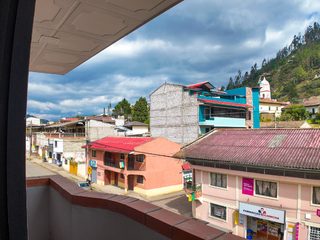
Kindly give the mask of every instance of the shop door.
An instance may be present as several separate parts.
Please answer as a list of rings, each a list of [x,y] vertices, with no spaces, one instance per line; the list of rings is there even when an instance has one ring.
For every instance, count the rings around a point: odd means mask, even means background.
[[[74,174],[77,175],[78,163],[79,162],[70,161],[69,168],[69,172]]]
[[[134,190],[134,175],[129,175],[128,178],[128,190]]]
[[[110,171],[106,170],[105,171],[105,185],[110,185]]]
[[[97,168],[96,167],[92,167],[92,180],[91,178],[92,182],[97,183]]]
[[[110,166],[111,157],[111,153],[109,152],[105,152],[104,155],[104,165],[109,166]]]

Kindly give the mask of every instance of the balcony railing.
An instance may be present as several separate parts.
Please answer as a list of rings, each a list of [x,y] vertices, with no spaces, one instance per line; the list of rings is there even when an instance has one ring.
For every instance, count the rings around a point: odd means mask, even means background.
[[[57,138],[83,138],[85,137],[85,133],[46,133],[46,137]]]
[[[104,165],[107,166],[108,166],[120,169],[119,162],[114,159],[104,159]]]
[[[186,181],[185,179],[184,184],[184,190],[187,196],[191,195],[190,194],[190,193],[194,193],[194,198],[199,201],[202,202],[202,184],[193,183],[190,181]]]

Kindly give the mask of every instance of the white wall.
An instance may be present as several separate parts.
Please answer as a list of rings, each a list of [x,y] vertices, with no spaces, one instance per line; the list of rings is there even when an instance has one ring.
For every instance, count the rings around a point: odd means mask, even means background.
[[[31,124],[31,123],[36,125],[40,125],[40,118],[30,117],[26,119],[26,125]]]
[[[110,124],[99,121],[94,120],[90,120],[88,123],[89,131],[89,137],[90,141],[94,141],[108,136],[115,136],[114,131],[115,125]]]

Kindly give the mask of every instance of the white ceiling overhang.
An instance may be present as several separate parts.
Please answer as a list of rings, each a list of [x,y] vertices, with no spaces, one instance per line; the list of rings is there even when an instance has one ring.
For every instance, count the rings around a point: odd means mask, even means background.
[[[36,4],[31,45],[29,70],[35,72],[50,73],[64,75],[101,51],[141,26],[177,4],[184,0],[79,0],[36,0]]]

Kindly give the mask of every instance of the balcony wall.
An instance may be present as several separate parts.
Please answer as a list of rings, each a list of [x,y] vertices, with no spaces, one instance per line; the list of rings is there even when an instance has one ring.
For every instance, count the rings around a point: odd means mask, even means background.
[[[184,217],[154,205],[135,198],[119,195],[94,192],[87,192],[73,183],[59,175],[45,177],[27,178],[27,205],[29,240],[58,239],[121,239],[153,239],[157,240],[174,239],[215,239],[220,240],[227,239],[232,240],[243,239],[237,236],[229,234]]]

